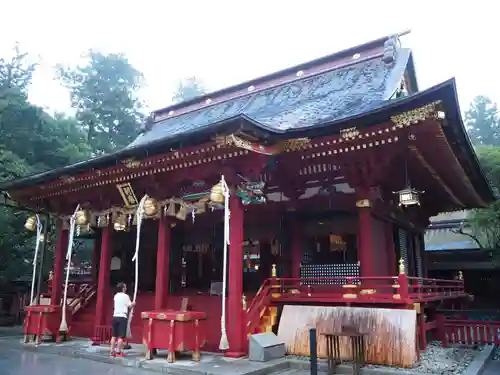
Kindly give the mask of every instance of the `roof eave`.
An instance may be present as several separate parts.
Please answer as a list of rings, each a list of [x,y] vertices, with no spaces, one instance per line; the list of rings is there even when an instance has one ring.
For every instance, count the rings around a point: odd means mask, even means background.
[[[455,80],[451,79],[426,90],[405,98],[391,101],[377,109],[350,117],[299,129],[290,129],[286,131],[277,131],[257,122],[245,115],[241,115],[191,131],[170,139],[158,139],[147,144],[129,148],[101,157],[69,166],[5,183],[0,186],[0,190],[11,191],[29,186],[38,183],[50,181],[65,175],[79,173],[95,168],[103,168],[115,165],[121,160],[128,157],[143,157],[155,154],[175,145],[182,147],[198,142],[203,138],[208,139],[216,133],[231,132],[242,130],[259,132],[263,137],[276,139],[308,137],[313,138],[334,134],[354,123],[358,128],[367,127],[377,123],[388,121],[392,115],[419,107],[433,101],[441,100],[452,123],[456,123],[458,127],[456,133],[466,141],[466,151],[473,167],[477,168],[476,173],[481,185],[481,195],[486,202],[494,199],[492,191],[479,164],[466,133],[461,119],[456,92]]]

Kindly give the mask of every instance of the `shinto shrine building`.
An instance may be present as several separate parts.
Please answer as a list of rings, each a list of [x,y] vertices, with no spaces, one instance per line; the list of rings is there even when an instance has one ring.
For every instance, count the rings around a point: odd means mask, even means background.
[[[123,280],[132,292],[134,280],[135,209],[145,193],[150,197],[141,235],[137,308],[131,323],[132,342],[144,342],[150,350],[167,345],[170,351],[195,350],[218,351],[221,334],[224,218],[223,200],[216,199],[221,174],[230,188],[227,305],[228,356],[242,356],[248,351],[248,334],[273,330],[292,353],[307,354],[305,325],[355,325],[370,332],[368,362],[408,365],[425,345],[425,331],[431,328],[438,302],[467,298],[460,275],[450,280],[428,279],[424,260],[424,233],[431,217],[439,213],[486,206],[494,198],[463,127],[454,79],[419,92],[411,50],[401,46],[398,37],[387,37],[153,112],[135,141],[123,150],[74,165],[9,182],[0,187],[19,204],[60,218],[50,300],[46,305],[31,306],[28,332],[58,335],[70,218],[78,204],[77,232],[95,238],[92,280],[76,288],[67,307],[69,335],[91,338],[96,344],[109,340],[112,303],[112,285]],[[394,342],[404,339],[404,346],[379,342],[376,335],[394,331]],[[159,336],[171,337],[168,344],[151,344]],[[187,338],[196,335],[196,344]]]

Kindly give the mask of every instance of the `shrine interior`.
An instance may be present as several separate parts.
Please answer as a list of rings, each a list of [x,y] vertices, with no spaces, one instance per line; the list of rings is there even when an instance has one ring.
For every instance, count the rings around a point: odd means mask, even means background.
[[[311,214],[287,211],[274,215],[263,205],[247,207],[243,253],[243,292],[248,296],[254,295],[265,280],[271,276],[274,264],[278,275],[289,275],[306,279],[308,283],[324,284],[346,282],[339,277],[359,277],[358,252],[358,218],[355,212],[340,212],[332,210]],[[193,218],[189,215],[185,221],[177,221],[171,224],[171,253],[169,271],[169,295],[208,295],[221,296],[222,290],[223,212],[215,210]],[[388,237],[384,230],[384,223],[380,222],[380,227],[373,230],[378,233],[374,258],[377,262],[374,276],[396,274],[396,260],[401,258],[401,249],[407,252],[409,275],[416,276],[422,272],[422,243],[419,236],[395,225],[390,225]],[[123,281],[133,291],[134,276],[133,259],[136,234],[135,226],[126,231],[113,232],[113,247],[111,265],[111,286]],[[143,224],[139,257],[139,292],[154,294],[157,268],[156,264],[158,235],[158,222],[150,220]],[[294,272],[293,241],[299,237],[299,271]],[[95,238],[97,250],[100,237],[96,232]],[[388,251],[393,245],[395,253],[393,258]]]

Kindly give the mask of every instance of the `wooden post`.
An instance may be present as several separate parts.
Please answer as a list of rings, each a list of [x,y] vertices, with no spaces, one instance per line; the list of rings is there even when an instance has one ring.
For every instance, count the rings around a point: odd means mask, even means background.
[[[300,272],[302,257],[302,233],[300,227],[298,223],[294,222],[292,225],[292,232],[291,255],[291,277],[295,279],[300,279]]]
[[[96,307],[95,326],[93,343],[99,343],[100,339],[97,334],[98,326],[102,326],[105,322],[106,306],[106,302],[110,296],[110,268],[112,249],[113,224],[110,219],[107,227],[102,228],[101,241],[101,247],[100,262],[98,280],[97,298]]]
[[[387,254],[388,267],[389,275],[392,276],[397,274],[397,263],[393,233],[393,225],[389,222],[385,222],[385,246]]]
[[[100,233],[96,233],[96,237],[94,240],[94,245],[92,253],[91,266],[91,272],[92,282],[96,284],[98,280],[98,274],[97,270],[98,266],[100,249],[101,245],[101,235]]]
[[[241,202],[234,193],[230,198],[230,231],[229,235],[230,239],[229,251],[228,276],[228,312],[227,316],[228,324],[228,338],[230,349],[224,354],[229,357],[240,357],[244,355],[243,314],[242,302],[243,286],[243,251],[244,229],[244,211]]]
[[[66,253],[68,242],[68,230],[64,229],[62,221],[59,221],[59,227],[58,236],[55,254],[53,277],[51,284],[51,305],[59,306],[61,302],[62,292],[62,284],[64,273],[64,265]]]
[[[373,277],[373,242],[373,220],[371,210],[371,202],[367,199],[357,200],[356,205],[358,209],[359,223],[359,233],[358,260],[360,264],[360,277],[363,278]],[[361,281],[361,283],[369,284],[369,280]]]
[[[169,289],[170,259],[171,237],[171,232],[169,219],[165,215],[161,214],[158,226],[157,260],[156,277],[155,304],[155,310],[167,309],[167,306]]]
[[[436,318],[437,330],[438,340],[440,340],[442,344],[443,347],[447,347],[448,343],[446,338],[445,325],[445,317],[443,313],[438,311],[436,314]]]
[[[426,329],[425,316],[423,312],[417,314],[417,328],[419,331],[419,348],[421,351],[425,351],[427,346]]]
[[[317,351],[317,342],[316,329],[312,327],[309,331],[310,353],[310,374],[313,375],[317,375],[318,373]]]

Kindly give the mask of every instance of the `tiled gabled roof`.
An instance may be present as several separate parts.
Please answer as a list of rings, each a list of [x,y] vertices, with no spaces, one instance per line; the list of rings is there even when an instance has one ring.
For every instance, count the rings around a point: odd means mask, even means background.
[[[380,56],[343,67],[293,81],[192,111],[154,123],[151,129],[143,133],[127,147],[144,146],[155,141],[172,139],[184,134],[198,131],[220,122],[239,116],[244,116],[261,128],[276,133],[283,133],[291,130],[302,129],[354,116],[383,107],[392,96],[400,84],[411,54],[409,49],[398,49],[395,63],[386,64]]]

